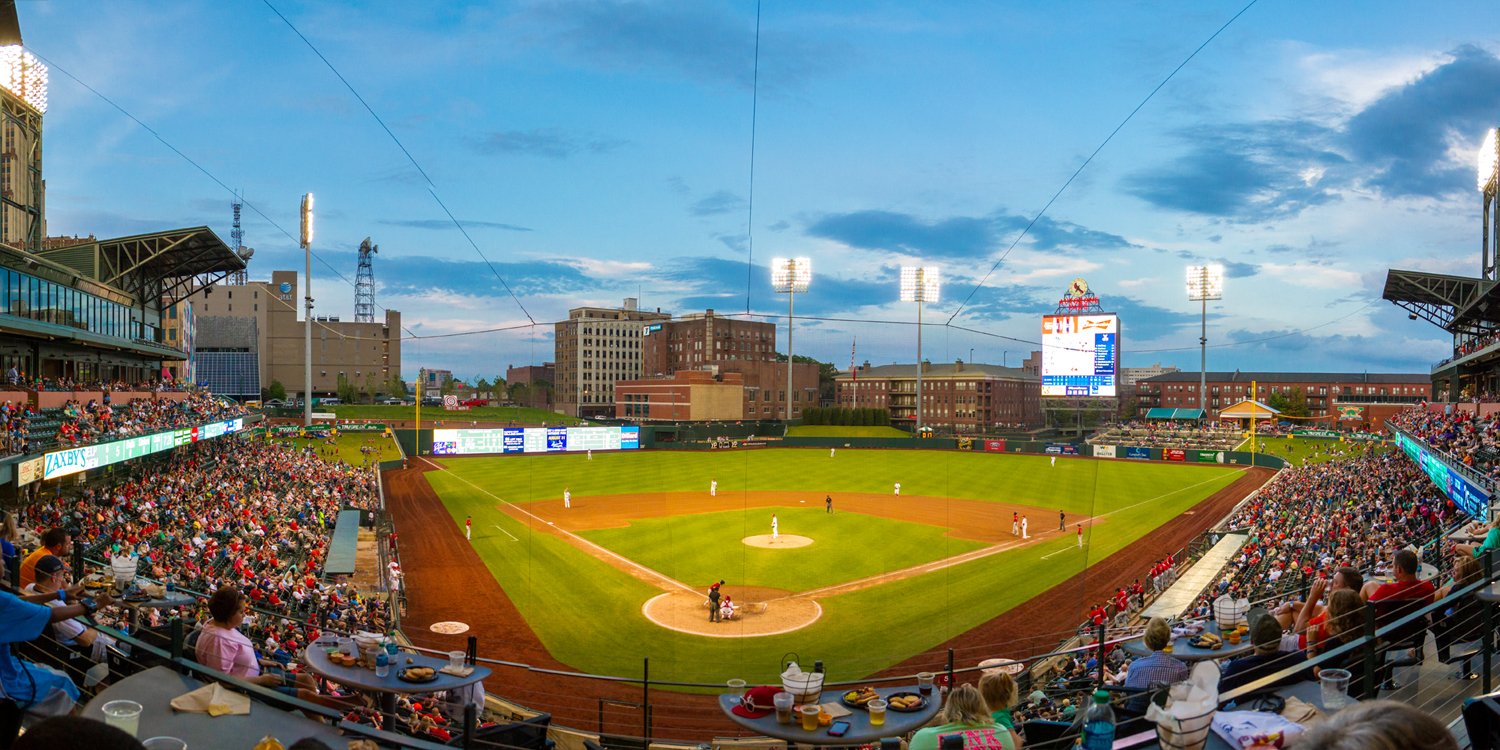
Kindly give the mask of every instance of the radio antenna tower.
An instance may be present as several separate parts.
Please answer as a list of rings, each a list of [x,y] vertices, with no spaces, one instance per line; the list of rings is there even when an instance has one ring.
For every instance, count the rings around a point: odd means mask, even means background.
[[[359,246],[359,256],[355,287],[356,292],[355,309],[355,323],[374,323],[374,281],[372,260],[374,255],[378,253],[378,246],[373,244],[370,237],[366,237]]]
[[[242,258],[248,260],[243,243],[244,234],[241,222],[241,217],[243,202],[237,192],[231,204],[233,219],[231,238],[232,250]],[[242,269],[231,274],[226,283],[233,285],[245,285],[247,281],[247,271]]]

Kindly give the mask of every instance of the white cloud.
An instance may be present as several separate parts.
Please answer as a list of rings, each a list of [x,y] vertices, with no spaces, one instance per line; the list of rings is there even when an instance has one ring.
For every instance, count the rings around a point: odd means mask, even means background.
[[[1358,272],[1328,265],[1297,261],[1292,263],[1266,263],[1261,267],[1264,272],[1283,281],[1300,286],[1319,288],[1356,288],[1360,286],[1361,278]]]
[[[1447,59],[1447,55],[1431,51],[1413,52],[1350,50],[1325,50],[1304,54],[1296,61],[1311,92],[1334,98],[1346,105],[1348,114],[1366,107],[1389,89],[1409,82],[1434,69]]]

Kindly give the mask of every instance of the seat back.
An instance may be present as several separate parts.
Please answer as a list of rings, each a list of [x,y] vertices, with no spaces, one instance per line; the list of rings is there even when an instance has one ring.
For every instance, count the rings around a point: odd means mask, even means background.
[[[23,711],[14,701],[6,699],[0,699],[0,750],[10,750],[18,736],[22,725]]]
[[[1369,603],[1374,609],[1377,628],[1382,628],[1426,606],[1430,602],[1422,599],[1385,599]],[[1428,617],[1424,616],[1413,620],[1385,634],[1383,640],[1391,647],[1405,647],[1419,642],[1424,638],[1429,625]]]
[[[1072,724],[1064,722],[1032,720],[1024,723],[1022,727],[1026,741],[1026,747],[1041,750],[1048,748],[1071,748],[1073,738],[1069,736]]]
[[[476,730],[473,736],[473,747],[491,747],[522,748],[529,750],[544,750],[548,747],[547,734],[552,716],[546,712],[521,721],[487,727]],[[463,738],[459,737],[456,740],[460,745]]]

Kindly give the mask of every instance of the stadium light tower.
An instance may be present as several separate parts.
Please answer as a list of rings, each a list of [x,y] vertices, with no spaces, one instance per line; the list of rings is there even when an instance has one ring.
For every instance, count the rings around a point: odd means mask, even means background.
[[[916,430],[919,437],[923,426],[922,379],[923,362],[922,355],[922,316],[924,303],[937,303],[940,299],[940,275],[939,268],[935,266],[903,266],[901,270],[900,285],[900,300],[904,302],[916,302],[918,311],[917,339],[916,418]]]
[[[1481,278],[1493,282],[1500,274],[1496,269],[1500,264],[1500,209],[1496,205],[1500,192],[1500,141],[1500,133],[1493,127],[1487,129],[1476,159],[1477,188],[1482,198],[1482,246]]]
[[[1221,300],[1223,291],[1223,266],[1215,264],[1187,267],[1186,280],[1189,301],[1201,301],[1200,366],[1200,409],[1204,418],[1207,414],[1206,379],[1206,304],[1208,300]]]
[[[788,361],[785,418],[788,423],[792,418],[793,376],[793,319],[795,294],[806,292],[810,284],[811,274],[810,258],[805,257],[796,258],[773,258],[771,263],[772,285],[775,292],[788,294],[789,300],[787,352]]]
[[[310,249],[314,233],[314,198],[312,193],[307,193],[301,198],[300,243],[305,255],[304,297],[305,301],[304,420],[304,427],[311,427],[312,411],[312,320],[313,300],[311,293],[311,256]]]

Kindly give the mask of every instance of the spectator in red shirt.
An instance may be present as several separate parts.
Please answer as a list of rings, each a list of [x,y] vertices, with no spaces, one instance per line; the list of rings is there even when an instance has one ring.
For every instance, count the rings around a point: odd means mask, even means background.
[[[1395,581],[1382,584],[1373,581],[1365,584],[1361,593],[1370,603],[1385,600],[1417,600],[1431,602],[1436,591],[1434,585],[1429,581],[1416,580],[1419,563],[1416,553],[1409,549],[1402,549],[1394,555],[1394,567]]]

